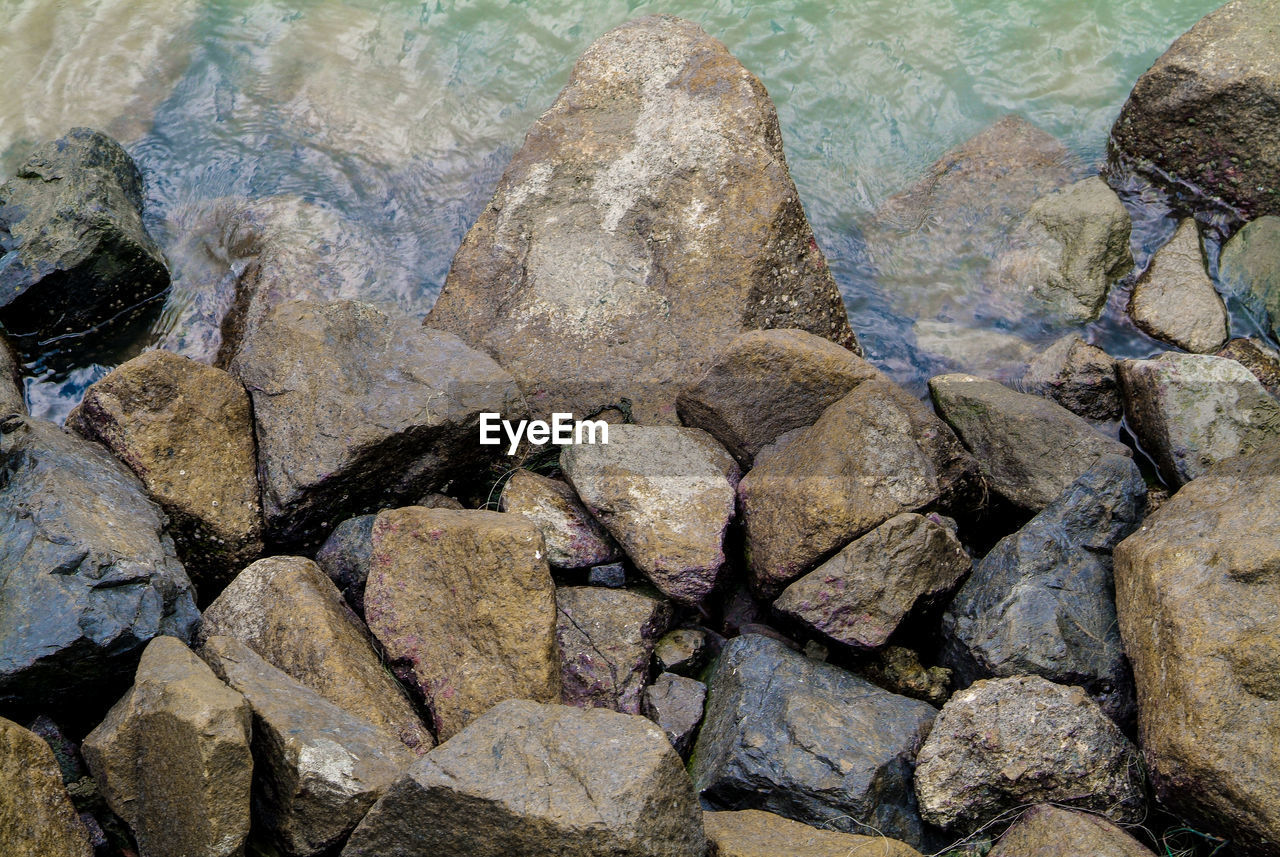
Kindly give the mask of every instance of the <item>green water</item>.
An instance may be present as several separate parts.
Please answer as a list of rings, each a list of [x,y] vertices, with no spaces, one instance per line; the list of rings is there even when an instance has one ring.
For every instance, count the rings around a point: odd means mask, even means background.
[[[319,242],[340,247],[342,264],[368,270],[341,272],[352,287],[425,314],[447,271],[450,259],[529,125],[553,101],[577,55],[598,35],[628,18],[656,12],[675,13],[701,23],[763,81],[777,105],[791,171],[864,343],[873,358],[893,354],[912,323],[860,262],[859,227],[880,202],[911,183],[941,153],[1012,111],[1062,139],[1086,166],[1100,161],[1110,124],[1136,78],[1181,33],[1218,4],[1212,0],[1112,0],[1108,2],[877,0],[831,4],[811,2],[522,2],[424,3],[323,0],[292,5],[254,0],[0,0],[0,177],[10,173],[33,143],[80,123],[104,128],[124,141],[146,174],[150,222],[174,267],[175,287],[164,313],[133,344],[176,343],[211,282],[236,272],[225,227],[216,220],[217,201],[285,197],[320,212]],[[86,356],[79,366],[28,383],[34,411],[59,418],[88,384],[130,349]]]

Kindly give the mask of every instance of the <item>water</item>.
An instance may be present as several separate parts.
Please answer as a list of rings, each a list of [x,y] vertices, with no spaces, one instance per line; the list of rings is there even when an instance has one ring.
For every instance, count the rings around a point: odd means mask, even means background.
[[[910,311],[868,271],[859,235],[877,205],[915,180],[936,157],[1011,111],[1062,139],[1084,170],[1101,162],[1109,127],[1133,83],[1172,40],[1218,4],[1215,0],[1097,0],[1093,2],[929,0],[663,2],[516,2],[426,3],[319,0],[297,5],[256,0],[0,0],[0,177],[8,176],[34,143],[80,123],[100,127],[124,141],[146,175],[150,225],[170,260],[176,283],[166,307],[139,336],[58,367],[36,366],[27,391],[35,414],[60,419],[88,384],[144,345],[157,343],[207,353],[217,346],[190,333],[222,309],[209,295],[244,266],[234,247],[239,223],[247,218],[306,234],[333,259],[322,275],[336,279],[344,294],[367,294],[423,315],[443,282],[451,257],[526,131],[565,83],[573,61],[597,35],[629,18],[660,11],[700,22],[763,81],[777,105],[792,173],[866,349],[901,381],[917,387],[929,365],[895,358],[910,340]],[[1125,323],[1119,296],[1090,334],[1120,353],[1142,353],[1155,347]],[[1147,252],[1172,225],[1153,199],[1137,249]],[[1035,340],[1052,331],[1013,331]],[[247,213],[241,198],[258,201]]]

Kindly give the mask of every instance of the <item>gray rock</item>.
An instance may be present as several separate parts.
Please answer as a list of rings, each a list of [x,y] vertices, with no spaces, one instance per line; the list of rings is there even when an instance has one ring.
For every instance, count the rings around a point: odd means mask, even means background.
[[[0,336],[0,413],[0,417],[13,413],[27,414],[28,410],[25,401],[24,388],[21,373],[21,366],[17,356],[12,347],[6,339]]]
[[[1151,336],[1193,353],[1210,353],[1222,347],[1228,338],[1229,322],[1225,306],[1206,270],[1197,227],[1193,219],[1185,219],[1179,226],[1173,237],[1155,253],[1148,267],[1134,286],[1127,309],[1136,325]]]
[[[1280,338],[1280,216],[1265,216],[1246,224],[1223,245],[1219,261],[1218,277],[1225,293],[1241,298],[1251,310],[1257,313],[1264,326],[1275,337]]]
[[[317,552],[315,562],[340,590],[344,599],[358,615],[364,616],[364,593],[372,558],[372,528],[377,515],[369,514],[347,519],[336,527]]]
[[[1077,334],[1069,334],[1057,340],[1034,359],[1023,376],[1021,387],[1027,392],[1051,399],[1079,416],[1098,421],[1112,421],[1121,417],[1123,406],[1118,386],[1116,361],[1101,348],[1086,343]]]
[[[1280,398],[1280,352],[1255,337],[1231,339],[1215,356],[1232,359],[1249,369],[1271,395]]]
[[[595,566],[590,569],[588,575],[588,583],[593,586],[602,586],[610,588],[622,588],[626,586],[627,578],[625,566],[621,563],[610,563],[610,564]]]
[[[954,322],[920,319],[912,325],[917,350],[936,356],[946,367],[959,371],[970,372],[1002,381],[1010,381],[1021,376],[1039,352],[1037,348],[1021,337],[997,330],[986,330]]]
[[[1098,815],[1066,809],[1047,804],[1038,804],[1020,815],[1016,823],[1006,831],[987,857],[1074,857],[1085,854],[1095,857],[1154,857],[1153,853],[1121,828]]]
[[[601,707],[630,714],[640,714],[642,691],[648,680],[651,657],[657,640],[670,626],[672,615],[671,605],[662,599],[624,590],[587,586],[583,587],[561,587],[556,590],[557,618],[557,637],[562,665],[562,702],[584,708]]]
[[[546,542],[548,563],[554,568],[577,569],[608,563],[620,558],[621,553],[614,541],[581,503],[571,487],[558,480],[548,478],[522,468],[516,470],[506,482],[500,497],[501,511],[526,517],[538,527]]]
[[[0,718],[0,841],[4,844],[6,857],[93,857],[94,853],[86,827],[77,816],[51,749],[41,737],[4,718]]]
[[[669,672],[687,676],[697,675],[706,664],[710,653],[710,643],[706,629],[696,628],[678,628],[664,635],[655,645],[653,654],[656,667],[661,672]]]
[[[687,756],[692,746],[695,735],[703,717],[707,688],[703,683],[690,678],[669,673],[662,673],[651,686],[644,688],[641,707],[644,715],[661,727],[674,748],[683,756]]]
[[[853,833],[871,827],[886,835],[918,845],[924,833],[911,784],[916,755],[937,713],[930,705],[886,692],[837,667],[808,659],[770,638],[750,633],[729,642],[708,681],[708,704],[691,763],[691,772],[699,792],[716,809],[763,809],[803,822]]]

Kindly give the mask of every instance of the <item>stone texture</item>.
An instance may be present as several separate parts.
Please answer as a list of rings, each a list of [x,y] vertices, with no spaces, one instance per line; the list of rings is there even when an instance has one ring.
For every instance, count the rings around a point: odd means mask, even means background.
[[[1183,487],[1115,550],[1115,574],[1119,627],[1133,666],[1138,693],[1140,738],[1158,800],[1199,829],[1225,836],[1244,854],[1274,854],[1280,838],[1280,723],[1276,714],[1280,701],[1280,640],[1275,621],[1280,602],[1276,574],[1280,561],[1280,451],[1273,450],[1224,462]]]
[[[925,666],[921,661],[919,653],[907,647],[890,645],[875,651],[869,660],[863,662],[859,667],[859,672],[876,684],[898,694],[939,706],[943,704],[950,695],[952,670],[938,666]]]
[[[4,843],[6,857],[93,857],[94,853],[87,830],[80,820],[63,784],[62,776],[49,745],[39,736],[4,718],[0,718],[0,842]]]
[[[711,642],[705,629],[697,628],[677,628],[662,636],[656,644],[653,652],[655,665],[660,672],[670,672],[688,676],[697,675],[706,664],[710,656]]]
[[[959,831],[971,831],[1007,811],[1030,803],[1047,802],[1099,812],[1119,822],[1136,822],[1144,817],[1143,773],[1136,749],[1080,688],[1057,685],[1035,675],[980,681],[953,696],[943,708],[919,754],[915,784],[923,818],[931,824]]]
[[[591,514],[607,528],[639,570],[666,596],[684,604],[698,604],[713,590],[725,561],[724,536],[735,511],[735,488],[741,473],[735,461],[710,435],[698,429],[665,426],[611,425],[608,444],[566,446],[561,453],[561,468]]]
[[[28,410],[25,401],[24,388],[19,360],[10,343],[4,338],[0,336],[0,417],[13,413],[27,414]]]
[[[1259,339],[1250,337],[1232,339],[1214,355],[1234,360],[1249,369],[1272,397],[1280,397],[1280,353]]]
[[[1224,304],[1207,273],[1195,220],[1187,219],[1181,222],[1172,238],[1155,253],[1148,267],[1134,286],[1128,308],[1129,314],[1139,328],[1153,337],[1194,353],[1210,353],[1224,346],[1229,334],[1229,321]]]
[[[1017,822],[1004,833],[987,857],[1076,857],[1083,854],[1092,857],[1154,857],[1153,853],[1121,828],[1098,815],[1065,809],[1048,804],[1039,804],[1022,813]]]
[[[648,687],[644,689],[641,704],[642,713],[660,727],[678,753],[685,757],[692,747],[694,738],[703,717],[707,688],[703,683],[690,678],[669,673],[663,673]]]
[[[581,503],[571,487],[561,481],[545,477],[525,469],[517,469],[506,482],[500,498],[501,511],[526,517],[536,525],[546,541],[548,561],[553,568],[578,569],[612,562],[620,558],[621,553],[614,541]]]
[[[870,825],[886,835],[917,845],[924,834],[911,784],[915,758],[937,712],[929,705],[884,691],[835,666],[810,660],[775,640],[753,633],[730,640],[709,678],[707,710],[691,762],[693,780],[704,798],[716,809],[765,809],[803,822],[855,833]]]
[[[532,523],[505,513],[408,507],[380,513],[373,528],[373,557],[366,593],[366,619],[397,675],[424,697],[432,713],[438,738],[446,740],[494,705],[508,698],[522,698],[545,702],[560,701],[560,661],[557,643],[555,594],[541,534]]]
[[[132,827],[141,857],[238,857],[250,830],[250,801],[253,764],[250,747],[251,710],[241,695],[227,687],[184,643],[172,637],[156,637],[143,652],[133,686],[83,742],[83,754],[109,807]]]
[[[952,530],[937,521],[911,512],[894,517],[848,545],[831,559],[789,586],[774,603],[774,609],[838,642],[858,648],[877,648],[885,643],[908,614],[918,606],[925,607],[950,593],[970,569],[970,558]]]
[[[412,766],[367,815],[342,852],[343,857],[409,857],[422,854],[467,855],[471,857],[562,857],[702,857],[706,847],[700,808],[686,772],[660,730],[645,719],[597,709],[589,710],[514,700],[501,703],[445,744]]]
[[[225,372],[164,351],[150,351],[127,362],[90,387],[66,423],[78,433],[105,446],[140,478],[150,495],[162,506],[170,521],[170,531],[179,554],[205,602],[214,597],[239,569],[262,554],[262,524],[253,423],[249,397],[242,385]]]
[[[651,657],[657,640],[670,626],[672,618],[671,605],[663,599],[625,590],[585,587],[561,587],[556,590],[557,620],[557,637],[562,664],[562,702],[584,708],[601,707],[630,714],[640,714],[642,690],[648,681]]]
[[[919,852],[904,843],[881,836],[859,835],[821,829],[787,819],[773,813],[756,810],[732,811],[704,813],[704,827],[711,845],[708,857],[855,857],[918,857]]]
[[[930,378],[929,386],[935,406],[979,462],[983,475],[991,488],[1015,506],[1037,513],[1105,455],[1132,455],[1127,446],[1100,433],[1091,424],[1056,403],[1037,396],[1016,392],[1003,385],[961,373]]]
[[[1116,361],[1101,348],[1087,343],[1076,334],[1068,334],[1053,343],[1032,361],[1022,379],[1021,388],[1026,392],[1048,398],[1079,416],[1098,421],[1112,421],[1121,417],[1123,406],[1118,386]]]
[[[216,674],[245,698],[253,711],[252,746],[254,761],[253,810],[256,822],[269,830],[277,845],[288,857],[308,857],[332,852],[415,757],[393,737],[362,719],[350,714],[263,660],[234,638],[215,636],[206,641],[200,653]]]
[[[1152,360],[1127,360],[1120,362],[1120,377],[1124,391],[1128,423],[1145,451],[1158,465],[1162,479],[1176,487],[1205,473],[1214,463],[1280,442],[1280,403],[1266,391],[1254,375],[1238,363],[1225,358],[1167,352]]]
[[[128,684],[144,645],[154,636],[169,635],[189,640],[199,619],[188,578],[164,529],[164,514],[145,494],[138,478],[102,448],[49,424],[12,414],[0,422],[0,465],[5,477],[0,488],[0,664],[0,705],[7,710],[19,705],[48,712],[68,703],[81,710],[89,699],[114,699]]]
[[[347,608],[335,586],[311,560],[298,557],[274,557],[260,560],[246,568],[204,612],[200,635],[203,640],[215,635],[235,638],[275,667],[344,710],[371,723],[418,753],[424,753],[435,744],[404,692],[385,669],[366,629]]]
[[[367,514],[348,519],[337,526],[318,550],[315,559],[316,564],[337,586],[348,605],[360,615],[364,616],[364,594],[372,558],[372,531],[376,514]]]
[[[1021,337],[996,330],[984,330],[953,322],[921,319],[914,322],[912,328],[917,352],[926,352],[936,358],[946,370],[970,372],[1004,382],[1020,378],[1040,350]]]
[[[371,305],[349,301],[324,304],[297,302],[276,306],[249,334],[230,367],[253,397],[263,502],[268,538],[286,547],[317,546],[332,527],[347,517],[412,500],[457,475],[481,467],[499,448],[477,444],[480,412],[496,412],[517,420],[524,406],[512,378],[488,357],[472,350],[451,334],[421,329],[413,318],[381,311]]]
[[[1219,260],[1218,277],[1226,294],[1241,298],[1249,309],[1257,315],[1263,326],[1273,337],[1280,338],[1280,216],[1265,216],[1246,224],[1224,244]]]

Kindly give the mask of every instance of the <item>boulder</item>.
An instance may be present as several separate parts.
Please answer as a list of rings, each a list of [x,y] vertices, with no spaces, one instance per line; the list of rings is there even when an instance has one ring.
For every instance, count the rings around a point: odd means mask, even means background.
[[[501,511],[524,517],[532,521],[542,534],[547,547],[548,562],[553,568],[577,569],[610,563],[620,558],[621,554],[615,542],[581,503],[571,487],[560,481],[521,468],[515,470],[505,484],[500,499]]]
[[[128,684],[144,645],[154,636],[167,635],[189,641],[199,619],[190,582],[163,527],[165,520],[160,508],[148,499],[138,478],[102,448],[47,423],[12,414],[0,422],[0,467],[5,475],[0,488],[0,660],[0,707],[51,710],[67,704],[82,710],[90,700],[115,698]]]
[[[1044,349],[1031,363],[1022,378],[1021,387],[1024,391],[1050,399],[1079,416],[1098,421],[1114,421],[1122,415],[1123,406],[1118,386],[1116,361],[1101,348],[1087,343],[1076,334],[1068,334]]]
[[[837,667],[809,659],[771,638],[749,633],[729,642],[709,678],[707,710],[691,762],[691,775],[704,800],[715,809],[765,809],[798,821],[855,833],[870,826],[884,834],[917,845],[924,833],[911,784],[916,755],[937,713],[930,705],[886,692]]]
[[[0,718],[0,840],[4,843],[6,857],[93,857],[94,849],[90,842],[89,833],[80,819],[63,783],[62,776],[50,746],[39,736],[4,718]]]
[[[1214,355],[1234,360],[1250,370],[1272,396],[1280,398],[1280,353],[1259,339],[1250,337],[1232,339]]]
[[[630,714],[640,714],[642,691],[648,680],[651,657],[657,640],[670,625],[672,617],[671,605],[665,600],[626,590],[583,586],[557,588],[556,593],[557,617],[557,637],[562,665],[562,702],[584,708],[601,707]]]
[[[381,311],[371,305],[349,301],[324,304],[300,302],[279,305],[249,334],[230,367],[253,397],[263,505],[269,539],[285,547],[316,546],[341,519],[414,499],[454,477],[484,465],[498,448],[478,445],[480,412],[495,412],[516,420],[524,408],[513,379],[489,358],[469,348],[452,334],[422,329],[413,318]]]
[[[257,561],[244,570],[204,612],[200,635],[203,640],[216,635],[235,638],[275,667],[344,710],[371,723],[420,754],[434,746],[434,740],[413,709],[409,699],[383,665],[367,630],[346,606],[333,583],[310,560],[298,557],[274,557]]]
[[[79,406],[69,416],[66,424],[85,437],[101,443],[139,477],[149,493],[167,513],[175,546],[205,603],[213,598],[240,568],[260,556],[263,545],[253,421],[249,397],[242,385],[224,371],[163,351],[150,351],[123,364],[87,389]]]
[[[587,710],[515,700],[501,703],[409,769],[369,813],[342,850],[342,857],[386,857],[415,854],[467,855],[471,857],[562,857],[702,857],[706,846],[698,800],[679,759],[658,727],[641,718],[598,709]]]
[[[991,488],[1016,507],[1031,512],[1039,512],[1104,455],[1132,455],[1127,446],[1102,434],[1085,420],[1052,401],[1034,395],[1018,393],[999,383],[961,374],[951,374],[930,379],[929,386],[933,401],[943,419],[952,427],[980,464],[982,474]]]
[[[1137,750],[1082,689],[1055,684],[1034,675],[980,681],[953,695],[941,711],[919,755],[914,784],[922,815],[928,823],[961,832],[973,831],[1006,812],[1031,803],[1048,802],[1097,812],[1122,823],[1141,821],[1145,811],[1142,769]]]
[[[697,605],[713,590],[726,560],[723,544],[726,530],[735,512],[735,488],[741,473],[734,459],[710,435],[698,429],[667,426],[627,425],[610,426],[608,444],[565,446],[560,459],[563,472],[590,513],[606,527],[638,569],[667,597],[684,604]]]
[[[97,131],[76,127],[61,138],[41,145],[0,189],[0,253],[6,261],[0,269],[0,320],[10,334],[41,340],[83,332],[131,310],[168,290],[170,278],[163,256],[142,222],[143,182],[135,163],[116,141]]]
[[[1206,270],[1195,220],[1185,219],[1178,227],[1173,237],[1155,253],[1148,267],[1134,286],[1128,306],[1129,314],[1139,328],[1153,337],[1194,353],[1210,353],[1222,347],[1229,336],[1229,321],[1224,304]]]
[[[691,678],[663,672],[652,685],[644,689],[641,704],[642,713],[660,727],[678,753],[685,757],[691,748],[698,728],[703,718],[707,687],[702,683]]]
[[[1153,853],[1124,830],[1099,815],[1066,809],[1048,804],[1037,804],[1020,815],[1017,822],[1004,833],[987,857],[1074,857],[1085,854],[1095,857],[1154,857]]]
[[[1280,450],[1272,450],[1223,462],[1183,487],[1115,550],[1118,625],[1134,670],[1138,699],[1140,739],[1157,798],[1191,825],[1230,838],[1242,854],[1274,854],[1280,838],[1280,726],[1275,713],[1280,701],[1280,638],[1275,621],[1280,602],[1276,572],[1280,564]]]
[[[1219,258],[1218,277],[1225,293],[1239,298],[1258,315],[1264,329],[1270,332],[1273,337],[1280,338],[1280,216],[1265,216],[1246,224],[1224,244]]]
[[[653,652],[655,665],[660,672],[669,672],[687,676],[696,676],[705,666],[711,653],[712,642],[706,629],[687,627],[673,630],[661,637],[656,644]]]
[[[18,357],[7,340],[0,336],[0,413],[0,417],[13,413],[28,414],[25,398],[21,364]]]
[[[774,609],[838,642],[858,648],[876,648],[885,644],[906,616],[917,607],[926,607],[951,592],[970,569],[970,558],[952,530],[935,519],[906,512],[892,518],[850,544],[818,568],[788,586],[774,604]]]
[[[498,702],[514,697],[549,702],[561,700],[561,665],[557,642],[555,593],[542,536],[532,523],[516,516],[491,511],[406,508],[380,512],[373,528],[373,557],[365,596],[366,616],[371,631],[378,638],[394,671],[425,700],[432,713],[438,738],[445,741]]]
[[[1280,441],[1280,402],[1270,395],[1251,372],[1233,360],[1211,356],[1166,352],[1151,360],[1127,360],[1120,362],[1120,377],[1124,392],[1128,423],[1145,452],[1154,459],[1166,484],[1176,487],[1205,473],[1214,463],[1240,455],[1246,455]]]
[[[84,741],[83,754],[109,807],[130,825],[142,857],[236,857],[242,853],[250,828],[250,801],[253,764],[250,747],[251,711],[243,696],[227,687],[184,643],[172,637],[156,637],[145,648],[132,687]]]
[[[821,829],[794,821],[773,813],[755,810],[704,812],[704,827],[711,846],[708,857],[858,857],[918,857],[919,852],[904,843],[882,836],[860,835]]]
[[[338,588],[347,604],[359,615],[364,616],[364,594],[372,558],[372,532],[376,514],[367,514],[348,519],[337,526],[316,553],[315,562]]]

